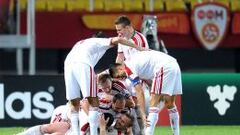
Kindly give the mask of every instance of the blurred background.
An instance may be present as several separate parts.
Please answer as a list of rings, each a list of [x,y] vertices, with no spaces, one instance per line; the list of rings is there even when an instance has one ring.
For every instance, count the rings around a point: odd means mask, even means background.
[[[183,85],[183,96],[178,98],[178,105],[181,111],[182,117],[182,124],[207,125],[236,125],[240,124],[239,109],[240,63],[240,0],[0,0],[0,97],[2,97],[0,105],[1,109],[0,116],[1,126],[16,126],[20,125],[27,126],[47,122],[51,115],[52,107],[65,103],[65,93],[63,77],[63,63],[67,54],[76,42],[91,36],[98,31],[102,31],[109,36],[116,36],[114,21],[119,15],[127,15],[131,20],[136,30],[142,31],[142,27],[144,15],[155,16],[157,24],[157,39],[163,42],[169,54],[177,59],[182,71]],[[99,72],[107,68],[107,66],[115,61],[117,47],[108,51],[94,69]],[[35,102],[35,95],[43,91],[50,95],[50,98],[40,97],[39,101],[49,104],[50,107],[44,107]],[[17,96],[12,96],[20,91],[20,95],[30,91],[31,95],[27,99]],[[169,125],[166,110],[162,112],[165,119],[158,124]],[[36,113],[32,112],[36,108],[43,117],[39,117]],[[217,93],[223,97],[218,96],[210,93]],[[214,104],[220,102],[220,107]],[[35,122],[26,122],[30,119]],[[25,102],[31,101],[30,105]],[[10,100],[9,97],[16,97]],[[21,116],[13,117],[18,114]]]

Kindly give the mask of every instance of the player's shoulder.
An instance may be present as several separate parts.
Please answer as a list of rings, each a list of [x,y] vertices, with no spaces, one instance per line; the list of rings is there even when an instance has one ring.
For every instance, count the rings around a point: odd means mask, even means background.
[[[70,108],[67,104],[66,105],[62,105],[58,106],[54,109],[53,114],[63,113],[67,113],[67,112]]]
[[[112,81],[112,87],[117,90],[122,91],[126,89],[125,83],[120,81],[114,81],[116,80]]]
[[[55,110],[62,110],[67,108],[67,104],[63,105],[61,105],[56,107]]]
[[[136,37],[134,38],[139,37],[138,39],[141,40],[139,39],[143,40],[145,37],[141,32],[135,31],[135,33],[132,38]]]

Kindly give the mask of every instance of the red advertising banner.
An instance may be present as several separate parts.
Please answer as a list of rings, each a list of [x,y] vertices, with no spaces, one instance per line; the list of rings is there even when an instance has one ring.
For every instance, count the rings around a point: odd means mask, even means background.
[[[82,39],[90,37],[96,32],[100,30],[104,32],[107,36],[112,36],[116,35],[116,31],[114,28],[114,21],[119,14],[113,13],[96,13],[88,14],[90,13],[68,12],[36,12],[36,44],[37,48],[51,48],[55,49],[66,48],[70,48],[78,41]],[[189,14],[185,12],[173,13],[167,12],[169,13],[157,13],[151,15],[157,15],[158,19],[158,35],[165,43],[167,48],[197,48],[201,47],[201,43],[197,41],[191,31],[190,18]],[[227,34],[223,41],[219,46],[221,48],[239,48],[240,39],[238,34]],[[126,16],[130,16],[134,26],[139,30],[141,26],[142,19],[143,13],[130,13]],[[21,32],[22,34],[26,33],[26,13],[22,12]],[[239,13],[238,17],[234,19],[234,33],[239,33]],[[94,18],[94,15],[106,17],[104,21],[98,20],[99,18]],[[229,29],[229,27],[226,28]]]
[[[158,32],[167,33],[184,34],[188,34],[190,30],[189,25],[188,16],[184,13],[163,13],[159,14],[151,14],[157,16],[158,26]],[[81,19],[85,26],[90,29],[96,29],[111,30],[115,30],[114,24],[114,20],[119,16],[123,14],[84,14]],[[142,14],[128,14],[127,16],[129,17],[132,22],[133,26],[138,30],[142,29],[141,28],[143,16]]]
[[[235,34],[240,34],[240,12],[236,13],[235,12],[233,18],[232,23],[232,33]]]

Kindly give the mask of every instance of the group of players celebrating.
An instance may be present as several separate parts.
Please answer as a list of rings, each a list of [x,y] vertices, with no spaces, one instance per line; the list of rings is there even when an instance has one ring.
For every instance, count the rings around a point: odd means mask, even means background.
[[[176,59],[165,53],[149,49],[148,43],[144,35],[134,29],[131,22],[127,16],[119,16],[115,22],[115,27],[119,36],[107,38],[101,33],[96,34],[95,37],[90,38],[77,42],[67,56],[64,63],[64,75],[66,90],[66,97],[69,102],[65,105],[58,107],[54,112],[50,124],[45,124],[32,127],[21,133],[21,135],[34,135],[51,134],[58,135],[62,134],[81,135],[85,135],[89,134],[94,135],[120,135],[124,134],[129,135],[153,135],[156,124],[158,120],[159,113],[165,105],[168,110],[171,127],[174,135],[179,135],[179,114],[175,102],[176,95],[181,95],[182,91],[181,72]],[[96,75],[94,71],[94,67],[108,49],[118,45],[118,53],[115,64],[111,64],[107,70]],[[144,93],[147,89],[150,94],[150,102],[146,105]]]

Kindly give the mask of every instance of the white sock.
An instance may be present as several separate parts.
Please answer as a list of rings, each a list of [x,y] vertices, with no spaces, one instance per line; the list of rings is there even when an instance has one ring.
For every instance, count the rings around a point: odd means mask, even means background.
[[[161,112],[165,105],[165,102],[164,101],[160,101],[159,106],[158,104],[159,112]]]
[[[168,109],[170,122],[173,133],[173,135],[179,135],[180,134],[179,127],[179,114],[177,109],[176,106],[170,109]]]
[[[39,125],[37,126],[31,127],[24,131],[24,132],[17,134],[18,135],[44,135],[42,134],[40,129],[41,125]]]
[[[146,128],[145,133],[147,135],[154,135],[154,132],[155,126],[158,120],[159,110],[159,108],[157,107],[150,107],[149,110],[149,114],[147,120],[149,121],[150,125],[150,126]]]
[[[70,120],[71,120],[72,133],[75,135],[79,135],[80,131],[79,122],[78,112],[71,112]]]
[[[90,134],[93,135],[97,135],[98,133],[97,129],[98,127],[98,115],[99,117],[98,113],[99,114],[97,110],[99,109],[96,107],[90,107],[89,114],[88,118],[89,117],[90,130]]]
[[[80,131],[80,135],[83,135],[88,134],[86,133],[90,131],[87,129],[91,128],[89,127],[89,123],[88,116],[85,111],[82,110],[84,109],[80,109],[79,114],[79,121]],[[88,128],[86,128],[87,126],[86,125],[88,122]],[[82,129],[83,127],[83,131]]]

